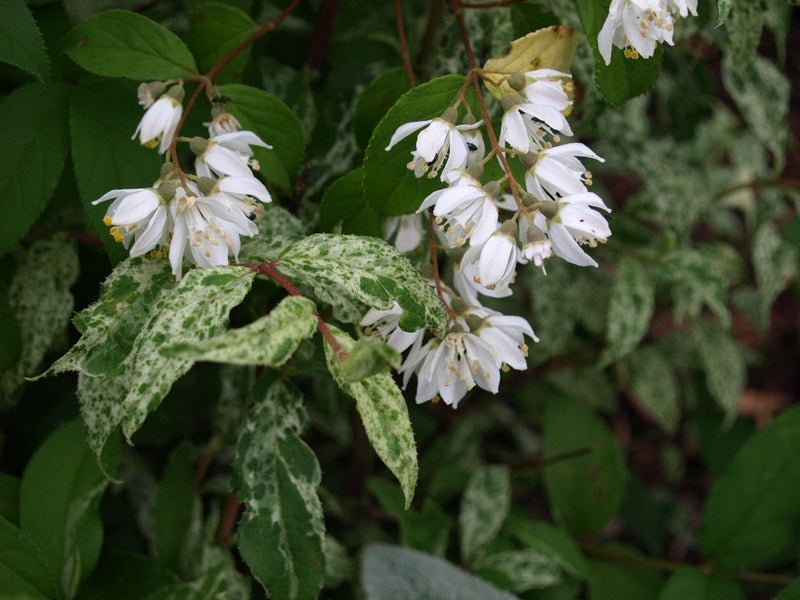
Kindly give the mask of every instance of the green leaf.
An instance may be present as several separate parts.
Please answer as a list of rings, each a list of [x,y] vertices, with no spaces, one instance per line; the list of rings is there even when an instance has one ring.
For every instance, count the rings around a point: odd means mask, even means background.
[[[510,550],[484,556],[478,560],[474,567],[478,574],[488,580],[502,588],[518,593],[530,590],[547,588],[557,584],[561,581],[561,574],[557,561],[535,550],[529,549]]]
[[[153,20],[134,12],[114,9],[102,12],[81,23],[70,32],[64,43],[64,50],[78,65],[95,74],[110,77],[123,77],[140,81],[173,79],[197,75],[198,71],[192,54],[180,38]]]
[[[122,373],[114,378],[90,377],[81,372],[78,389],[82,414],[87,427],[89,444],[98,453],[109,436],[120,423],[128,440],[141,425],[148,414],[157,408],[176,380],[190,369],[195,361],[185,358],[166,358],[161,353],[161,348],[178,343],[193,343],[210,338],[222,332],[227,324],[229,310],[240,303],[249,290],[254,276],[253,272],[243,267],[222,266],[210,268],[199,268],[189,271],[176,286],[158,298],[150,307],[147,319],[133,343]]]
[[[725,88],[733,99],[752,133],[773,156],[775,164],[773,168],[775,173],[780,173],[784,167],[789,130],[786,126],[788,116],[791,87],[788,79],[771,61],[756,55],[744,65],[726,56],[722,66],[722,80]]]
[[[157,492],[155,504],[155,538],[154,542],[155,554],[167,564],[180,568],[182,562],[191,557],[191,531],[194,512],[200,509],[198,496],[195,488],[193,463],[189,445],[184,443],[172,453],[166,466]]]
[[[360,95],[356,104],[353,124],[356,138],[361,148],[366,148],[375,127],[387,112],[404,93],[408,91],[410,87],[405,70],[401,67],[394,67],[387,70],[374,79]]]
[[[730,14],[731,8],[733,4],[733,0],[718,0],[717,3],[718,16],[716,26],[719,27],[724,24]]]
[[[608,346],[601,356],[600,363],[605,366],[633,351],[648,331],[654,308],[654,285],[643,266],[638,262],[628,259],[621,259],[612,291],[609,307],[607,331]]]
[[[105,473],[114,473],[119,456],[119,446],[115,440],[107,445],[98,462],[86,443],[80,420],[74,419],[51,434],[32,456],[23,474],[20,493],[20,526],[43,551],[53,572],[61,583],[62,594],[70,598],[74,596],[79,581],[91,573],[99,557],[103,538],[103,528],[99,513],[100,499],[109,481]]]
[[[43,83],[49,78],[49,63],[46,48],[40,31],[29,8],[23,0],[8,0],[0,4],[0,61],[13,65],[34,75]]]
[[[18,361],[8,370],[0,369],[0,406],[9,404],[15,391],[25,378],[35,373],[46,353],[58,337],[63,335],[68,325],[74,302],[70,289],[77,279],[79,267],[75,242],[59,236],[51,239],[35,242],[27,250],[16,253],[17,269],[8,291],[9,304],[13,311],[19,327],[22,344]],[[46,270],[41,265],[49,265]]]
[[[28,535],[4,518],[0,516],[0,586],[2,597],[11,598],[22,598],[34,600],[45,599],[53,600],[61,597],[59,587],[48,564],[46,558],[36,544],[32,541]]]
[[[444,598],[458,598],[458,600],[516,600],[515,596],[497,589],[488,583],[439,558],[415,550],[382,544],[370,544],[365,548],[361,571],[361,581],[367,600],[426,600]]]
[[[662,55],[662,49],[660,45],[656,48],[654,55],[648,59],[627,59],[619,48],[613,47],[610,65],[606,66],[598,50],[598,35],[609,13],[610,0],[578,0],[578,10],[584,31],[595,56],[595,82],[600,92],[609,103],[616,107],[620,107],[628,100],[645,92],[653,86],[659,75]]]
[[[249,587],[242,581],[243,577],[235,569],[232,565],[220,564],[210,569],[199,578],[192,582],[172,584],[161,588],[147,595],[143,600],[217,600],[223,598],[227,600],[249,600]]]
[[[650,600],[657,598],[663,586],[664,578],[657,572],[645,567],[598,560],[592,560],[590,563],[589,600],[618,600],[622,598],[629,600]],[[629,560],[634,561],[642,556],[636,552],[623,547],[614,554],[624,556]]]
[[[670,364],[659,351],[654,348],[649,347],[639,349],[630,354],[623,362],[624,376],[630,391],[643,409],[667,434],[672,435],[677,431],[680,419],[679,389],[677,380]]]
[[[258,365],[278,367],[284,364],[294,353],[302,341],[313,336],[317,326],[316,308],[313,302],[305,297],[285,297],[269,314],[239,329],[230,330],[215,337],[198,343],[185,343],[168,346],[162,350],[162,354],[173,357],[188,358],[197,361],[208,361],[242,365]]]
[[[68,371],[78,371],[94,377],[112,377],[122,372],[135,340],[141,331],[154,304],[166,294],[177,284],[167,261],[142,258],[128,258],[119,264],[102,284],[98,301],[74,316],[74,324],[83,334],[79,341],[63,356],[54,363],[41,377]]]
[[[752,244],[753,252],[753,265],[758,286],[761,323],[763,330],[768,326],[771,307],[776,298],[787,286],[790,280],[798,274],[798,263],[800,263],[800,251],[793,245],[783,240],[772,223],[765,223],[755,233]]]
[[[22,342],[19,325],[13,309],[9,303],[9,299],[5,293],[0,290],[0,371],[13,368],[16,363],[19,359],[21,354]]]
[[[330,535],[326,535],[324,544],[325,564],[325,587],[332,588],[337,586],[342,582],[351,580],[353,575],[354,567],[353,561],[348,557],[347,552],[343,545]]]
[[[339,224],[343,233],[371,236],[381,238],[382,232],[379,215],[372,206],[367,203],[363,188],[364,171],[362,166],[343,175],[334,181],[326,190],[323,196],[320,207],[320,228],[331,233]]]
[[[520,38],[532,32],[551,26],[560,24],[561,22],[557,16],[547,8],[543,8],[542,5],[532,2],[524,2],[511,6],[511,20],[514,28],[513,35],[514,39]]]
[[[81,585],[79,600],[107,600],[111,598],[118,600],[140,600],[161,587],[178,583],[179,578],[157,559],[118,548],[111,547],[104,550],[96,569],[90,578]]]
[[[266,180],[285,190],[290,190],[294,180],[303,162],[305,151],[305,135],[301,122],[292,110],[278,98],[260,89],[238,84],[219,86],[220,94],[229,99],[224,106],[240,121],[243,129],[254,131],[262,140],[271,145],[274,149],[255,148],[255,158],[259,161],[262,175]]]
[[[797,579],[789,585],[780,592],[773,600],[797,600],[800,596],[800,579]]]
[[[11,523],[16,525],[19,521],[19,503],[20,479],[12,475],[5,473],[0,473],[0,515]]]
[[[778,566],[795,558],[797,545],[797,533],[800,529],[800,464],[797,460],[800,450],[800,408],[796,407],[785,412],[767,427],[754,435],[740,448],[727,470],[714,485],[707,499],[700,535],[700,544],[704,553],[717,564],[730,569],[758,569]]]
[[[581,401],[564,396],[555,396],[548,401],[544,418],[544,443],[549,459],[571,452],[589,450],[585,455],[566,458],[546,467],[544,471],[544,480],[552,511],[556,514],[573,536],[578,537],[598,533],[616,513],[622,500],[625,471],[621,452],[613,436],[603,422]]]
[[[111,189],[137,188],[150,186],[158,178],[161,160],[157,153],[142,146],[130,138],[143,114],[136,101],[136,87],[134,83],[122,80],[88,80],[80,83],[70,94],[70,114],[69,118],[73,167],[82,204],[91,228],[100,239],[109,255],[116,263],[128,255],[122,246],[114,241],[103,223],[103,217],[109,205],[109,201],[93,207],[91,203]]]
[[[509,511],[511,503],[511,486],[509,468],[504,465],[493,465],[478,469],[470,477],[462,499],[459,517],[461,557],[463,562],[469,564],[479,557],[482,549],[497,536]]]
[[[284,209],[273,204],[267,204],[262,218],[258,224],[258,233],[252,238],[246,238],[243,242],[239,256],[240,264],[269,262],[278,258],[283,251],[303,238],[306,232],[305,226],[295,217]]]
[[[546,522],[531,520],[512,513],[507,522],[506,528],[510,535],[525,546],[553,559],[559,564],[562,569],[572,576],[582,579],[588,578],[588,564],[578,548],[566,532]]]
[[[252,20],[248,14],[236,7],[218,2],[204,2],[190,13],[190,29],[187,39],[190,48],[197,60],[201,71],[206,72],[258,29],[258,25]],[[215,83],[221,84],[239,81],[248,61],[251,48],[247,47],[214,77]]]
[[[399,481],[405,497],[405,509],[410,506],[418,476],[417,450],[405,400],[401,392],[389,374],[374,375],[358,382],[349,382],[344,378],[339,361],[326,339],[325,354],[329,370],[343,392],[355,398],[357,408],[369,440],[379,457]],[[344,352],[351,352],[356,343],[349,335],[334,327],[330,327],[331,332]]]
[[[425,327],[442,331],[446,328],[447,317],[431,286],[424,281],[411,263],[394,248],[382,240],[367,237],[325,234],[315,234],[304,239],[284,252],[277,267],[299,287],[313,290],[313,295],[333,307],[337,320],[353,323],[358,322],[370,307],[388,310],[396,300],[403,310],[399,326],[409,332]]]
[[[24,236],[42,213],[58,184],[68,152],[68,136],[66,123],[67,89],[63,84],[54,84],[46,89],[35,82],[18,88],[5,97],[0,105],[0,145],[3,149],[3,159],[0,163],[0,197],[4,198],[0,205],[0,255],[4,254]]]
[[[358,340],[351,351],[345,359],[341,361],[340,366],[342,375],[347,381],[352,382],[358,381],[376,374],[387,372],[391,369],[400,370],[402,359],[400,353],[377,336],[365,336]]]
[[[317,598],[325,577],[324,528],[322,507],[316,491],[321,479],[320,467],[313,452],[299,436],[306,425],[308,418],[299,393],[280,382],[272,384],[249,411],[237,443],[234,464],[234,489],[247,508],[238,526],[239,550],[254,576],[264,587],[270,597],[302,600]]]
[[[657,600],[745,600],[746,596],[742,587],[738,582],[716,574],[705,574],[699,570],[688,568],[682,568],[669,578]]]
[[[381,120],[373,132],[364,159],[364,188],[367,201],[381,215],[397,215],[415,212],[425,197],[444,185],[436,179],[418,178],[407,167],[417,134],[410,135],[387,152],[385,149],[396,129],[404,123],[429,119],[441,116],[442,112],[456,101],[465,77],[458,75],[445,75],[416,87],[403,94]]]
[[[746,366],[742,355],[735,342],[726,331],[713,323],[708,321],[700,321],[695,326],[694,337],[706,377],[706,384],[710,393],[725,412],[729,422],[736,414],[740,398],[746,383]]]

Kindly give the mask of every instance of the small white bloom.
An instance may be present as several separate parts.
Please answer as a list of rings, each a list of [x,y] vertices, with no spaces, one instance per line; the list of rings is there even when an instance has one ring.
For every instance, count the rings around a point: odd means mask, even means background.
[[[93,205],[112,199],[115,201],[108,207],[103,223],[110,228],[110,234],[127,249],[133,240],[135,240],[129,254],[134,257],[143,255],[161,244],[165,245],[168,233],[168,213],[166,202],[159,193],[156,187],[139,189],[119,189],[110,191],[94,201]]]
[[[207,127],[211,137],[222,135],[222,134],[235,132],[241,130],[241,125],[234,115],[224,110],[212,110],[212,120],[202,124]]]
[[[525,334],[536,342],[540,341],[527,320],[518,316],[507,316],[489,309],[481,308],[473,313],[479,316],[486,315],[477,329],[473,331],[479,338],[486,342],[502,365],[506,365],[517,370],[525,370],[527,366],[528,347],[525,343]]]
[[[433,337],[424,347],[420,344],[410,352],[402,368],[406,375],[406,382],[411,372],[416,372],[418,380],[416,402],[421,403],[432,399],[438,395],[447,404],[456,408],[461,399],[476,385],[492,393],[497,393],[500,379],[500,363],[489,345],[478,336],[462,330],[449,332],[442,341]]]
[[[491,236],[486,243],[481,246],[473,246],[466,252],[461,261],[460,268],[465,277],[466,283],[472,286],[481,294],[492,297],[505,297],[511,295],[510,285],[514,280],[516,273],[516,265],[520,256],[516,241],[517,232],[515,223],[508,221]],[[458,286],[464,282],[457,282]]]
[[[399,323],[402,313],[402,309],[397,301],[393,301],[392,307],[386,310],[370,309],[360,321],[360,325],[367,328],[367,333],[375,332],[400,354],[406,350],[419,339],[424,336],[425,328],[412,332],[407,332],[399,327]]]
[[[572,135],[570,127],[562,112],[556,106],[527,102],[509,105],[502,118],[499,141],[500,145],[507,145],[524,154],[536,148],[545,147],[550,143],[546,140],[549,135],[555,141],[560,141],[556,132]]]
[[[482,161],[486,154],[485,141],[482,132],[478,129],[471,130],[463,130],[462,133],[467,146],[468,152],[466,163],[467,166]]]
[[[612,233],[605,218],[593,208],[598,208],[611,212],[599,196],[590,192],[566,197],[555,203],[558,209],[545,211],[554,215],[546,218],[541,213],[536,218],[537,226],[546,230],[555,255],[579,266],[598,266],[597,262],[582,249],[581,245],[596,246],[598,242],[604,243]]]
[[[240,235],[251,237],[257,233],[257,226],[249,219],[250,213],[240,205],[225,201],[221,193],[205,197],[191,181],[188,195],[182,187],[177,190],[175,199],[170,205],[170,211],[174,224],[173,236],[170,243],[169,256],[173,272],[180,279],[183,259],[187,258],[199,266],[204,267],[227,265],[229,253],[237,260],[240,247]]]
[[[526,97],[529,102],[534,104],[550,106],[560,111],[565,111],[573,104],[567,93],[567,86],[571,86],[571,75],[552,69],[547,68],[525,72],[526,84],[521,93]],[[568,83],[563,82],[566,78]]]
[[[558,146],[541,150],[536,157],[536,161],[528,170],[525,177],[527,191],[540,199],[553,198],[587,192],[587,186],[592,184],[592,174],[584,166],[578,157],[585,157],[604,162],[604,160],[585,145],[581,143],[569,143]]]
[[[164,92],[166,85],[162,82],[155,81],[147,83],[141,83],[137,89],[138,103],[145,109],[150,108],[158,97]]]
[[[697,16],[697,0],[667,0],[668,9],[672,12],[678,12],[681,17],[687,17],[690,12],[693,16]]]
[[[464,132],[478,129],[482,124],[482,120],[472,124],[454,125],[455,117],[451,114],[444,118],[440,118],[411,122],[401,125],[392,136],[388,145],[384,150],[389,151],[399,142],[422,128],[417,137],[415,149],[412,153],[412,161],[408,164],[408,168],[414,170],[416,176],[420,177],[427,172],[430,178],[436,177],[441,170],[442,180],[446,177],[451,170],[466,168],[470,152]],[[470,143],[477,146],[473,138]]]
[[[251,146],[257,146],[267,148],[272,148],[251,131],[235,131],[214,136],[206,141],[199,138],[193,139],[193,149],[196,153],[195,167],[198,175],[208,177],[219,176],[252,177],[251,166],[256,167],[252,159],[253,153]],[[195,145],[195,140],[201,141]]]
[[[398,251],[404,253],[409,252],[417,248],[423,239],[424,233],[422,218],[421,214],[411,214],[384,218],[383,224],[383,232],[385,240],[390,240],[396,232],[394,244]]]
[[[159,147],[159,154],[167,151],[171,143],[182,114],[183,107],[179,99],[169,93],[162,96],[149,107],[140,121],[131,139],[139,137],[141,144],[149,148]]]
[[[447,220],[447,228],[439,227],[444,231],[449,247],[459,247],[469,240],[471,246],[484,244],[497,229],[498,223],[498,211],[495,200],[496,194],[489,193],[480,182],[464,171],[457,171],[459,176],[451,179],[451,186],[431,193],[422,203],[417,212],[424,211],[431,207],[438,223]]]
[[[545,233],[546,229],[546,225],[541,221],[545,218],[539,212],[531,212],[521,215],[519,223],[519,239],[522,247],[519,258],[519,262],[523,264],[533,261],[532,262],[546,274],[546,270],[544,266],[544,261],[553,255],[552,244]]]
[[[671,45],[674,26],[672,13],[667,8],[666,0],[612,0],[609,9],[609,13],[598,36],[598,49],[606,65],[610,65],[613,45],[623,50],[627,58],[652,58],[658,43],[665,42]],[[680,11],[683,0],[677,0],[676,5]],[[690,7],[687,3],[686,10]]]

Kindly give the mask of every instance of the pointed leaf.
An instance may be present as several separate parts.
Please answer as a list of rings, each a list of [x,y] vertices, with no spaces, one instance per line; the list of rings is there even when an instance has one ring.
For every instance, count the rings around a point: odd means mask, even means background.
[[[6,0],[0,4],[0,61],[16,66],[34,75],[43,83],[49,78],[49,65],[47,51],[40,31],[29,8],[23,0]]]
[[[473,473],[469,480],[462,499],[459,517],[461,552],[462,561],[469,563],[475,560],[484,546],[493,540],[500,530],[510,508],[511,502],[511,492],[510,475],[507,465],[494,465],[481,468]]]

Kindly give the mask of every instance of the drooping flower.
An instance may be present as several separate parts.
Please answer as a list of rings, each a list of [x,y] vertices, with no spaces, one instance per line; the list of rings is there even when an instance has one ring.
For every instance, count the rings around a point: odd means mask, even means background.
[[[419,246],[423,238],[424,232],[421,214],[411,214],[384,218],[383,229],[384,239],[391,240],[395,233],[394,244],[398,251],[404,253],[412,251]]]
[[[142,83],[138,86],[137,91],[138,102],[144,109],[148,109],[153,105],[157,98],[161,96],[165,90],[166,86],[163,82],[157,81],[146,83]]]
[[[519,249],[516,244],[517,226],[514,221],[508,220],[483,245],[470,247],[461,260],[460,269],[464,274],[466,283],[474,287],[479,293],[492,297],[505,297],[511,294],[510,285],[516,276],[516,267],[519,257]]]
[[[541,221],[542,217],[541,213],[535,212],[529,212],[521,215],[519,222],[519,238],[521,245],[520,255],[518,259],[521,264],[532,262],[546,274],[544,262],[553,255],[552,243],[548,238],[546,234],[546,226]],[[536,219],[540,218],[538,224]]]
[[[421,329],[413,332],[407,332],[399,327],[399,323],[403,310],[395,300],[391,308],[384,310],[371,308],[360,321],[360,325],[367,328],[367,333],[374,332],[401,354],[419,339],[424,336],[425,330]]]
[[[121,189],[111,190],[93,202],[93,205],[113,199],[114,200],[107,210],[103,220],[104,224],[110,227],[110,232],[116,241],[123,244],[125,248],[130,248],[131,257],[141,256],[160,245],[166,245],[168,234],[168,213],[167,204],[175,193],[174,185],[157,183],[153,188]]]
[[[566,91],[572,87],[571,75],[553,69],[543,68],[524,73],[525,81],[525,87],[520,91],[530,103],[549,106],[561,111],[566,110],[573,104]]]
[[[667,6],[667,0],[612,0],[609,9],[609,13],[598,36],[598,49],[606,65],[610,64],[613,45],[623,50],[627,58],[652,58],[658,43],[665,42],[671,46],[674,27],[673,16]],[[683,0],[676,0],[675,5],[680,12],[689,10],[689,3]]]
[[[681,17],[687,17],[690,12],[693,16],[697,16],[697,0],[667,0],[667,7],[672,13],[678,12]]]
[[[474,130],[482,125],[482,121],[456,125],[457,110],[449,107],[441,117],[427,120],[406,123],[397,128],[385,150],[389,151],[400,141],[421,129],[417,137],[415,149],[412,153],[412,160],[407,167],[413,170],[418,178],[427,172],[430,179],[440,174],[443,180],[452,170],[465,168],[471,151],[464,136],[464,132]],[[473,138],[470,142],[479,149]]]
[[[198,175],[207,177],[220,176],[251,177],[252,173],[251,168],[258,170],[257,162],[252,158],[253,154],[252,146],[257,146],[269,149],[272,147],[259,138],[256,134],[250,131],[234,131],[213,136],[207,140],[197,137],[193,138],[190,145],[191,149],[196,154],[195,168]]]
[[[212,120],[202,124],[207,127],[211,137],[223,135],[222,134],[235,132],[241,130],[241,125],[234,115],[230,113],[223,108],[215,106],[212,110]]]
[[[149,148],[159,147],[159,154],[167,151],[171,143],[182,114],[183,89],[179,86],[174,86],[165,94],[161,96],[151,104],[140,121],[132,137],[134,140],[138,135],[141,144]],[[145,97],[145,102],[150,101]],[[142,100],[140,96],[140,104]]]
[[[433,206],[433,213],[439,223],[446,221],[448,227],[442,229],[450,247],[462,246],[468,239],[471,246],[484,244],[498,228],[498,209],[495,203],[499,193],[499,185],[493,181],[483,187],[479,180],[466,171],[453,171],[451,175],[451,186],[431,193],[423,202],[417,212],[422,212]],[[452,177],[457,172],[457,178]]]
[[[535,341],[539,341],[528,321],[522,317],[504,315],[496,311],[483,307],[473,308],[472,314],[477,317],[475,326],[470,328],[471,332],[475,334],[489,346],[502,366],[506,365],[517,370],[525,370],[527,366],[528,347],[524,339],[526,335]]]
[[[536,103],[526,101],[522,98],[504,97],[502,101],[504,112],[501,123],[501,131],[499,139],[500,146],[507,145],[524,154],[536,149],[549,146],[548,137],[556,141],[560,139],[556,132],[572,135],[572,131],[558,104]]]
[[[536,154],[523,157],[524,162],[530,165],[525,177],[526,189],[537,198],[543,199],[552,198],[587,192],[587,186],[592,184],[592,174],[584,166],[578,157],[589,158],[603,162],[605,161],[585,145],[581,143],[569,143],[549,148],[543,149]]]

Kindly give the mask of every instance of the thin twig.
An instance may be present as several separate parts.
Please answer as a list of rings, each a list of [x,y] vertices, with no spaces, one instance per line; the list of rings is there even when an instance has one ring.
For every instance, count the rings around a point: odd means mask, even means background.
[[[232,537],[239,511],[240,503],[235,494],[231,493],[228,497],[220,522],[217,534],[217,539],[218,543],[226,547],[232,546]]]
[[[506,158],[499,144],[479,81],[475,75],[480,70],[474,55],[459,0],[449,0],[451,6],[460,31],[470,72],[469,75],[476,93],[478,103],[486,126],[491,148],[496,154],[502,165],[508,179],[510,189],[517,205],[520,210],[525,210],[518,188],[519,185],[514,177]]]
[[[404,67],[409,84],[413,87],[416,86],[416,80],[411,62],[406,36],[405,31],[403,17],[402,0],[394,0],[394,13],[401,52]]]
[[[717,201],[729,195],[742,190],[748,189],[757,192],[762,189],[771,187],[778,188],[791,189],[800,188],[800,180],[787,178],[780,178],[773,180],[755,180],[734,185],[720,192],[716,196]]]
[[[302,294],[288,279],[275,268],[275,261],[268,263],[263,263],[244,266],[256,272],[264,275],[270,278],[292,296],[302,296]],[[337,360],[342,360],[347,356],[347,352],[339,343],[325,322],[318,313],[316,314],[317,322],[317,328],[333,350]]]
[[[305,64],[306,68],[318,71],[323,65],[327,55],[327,51],[339,8],[341,3],[340,0],[324,0],[320,8],[315,29],[313,33],[311,46]]]

